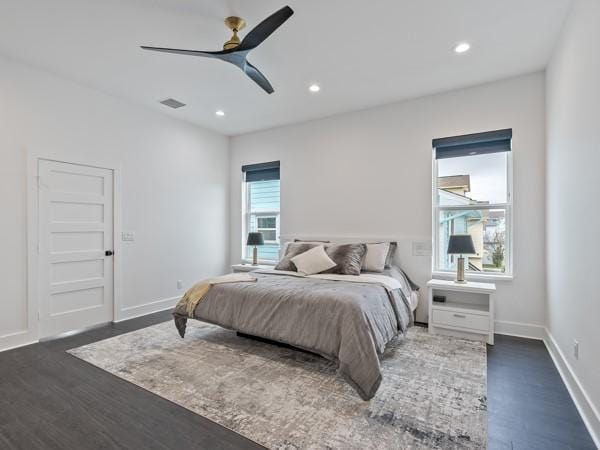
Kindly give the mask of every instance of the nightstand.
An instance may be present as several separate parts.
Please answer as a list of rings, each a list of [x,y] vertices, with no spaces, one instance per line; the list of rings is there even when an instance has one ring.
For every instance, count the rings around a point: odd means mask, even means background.
[[[271,265],[265,265],[239,264],[235,264],[231,266],[232,270],[234,273],[245,272],[250,272],[261,269],[272,269],[275,267]]]
[[[459,337],[486,341],[490,345],[494,345],[494,330],[495,296],[496,286],[492,283],[480,283],[476,282],[456,283],[454,281],[433,279],[427,283],[428,291],[429,319],[429,332],[436,334],[445,334]],[[433,302],[433,295],[446,296],[446,302]]]

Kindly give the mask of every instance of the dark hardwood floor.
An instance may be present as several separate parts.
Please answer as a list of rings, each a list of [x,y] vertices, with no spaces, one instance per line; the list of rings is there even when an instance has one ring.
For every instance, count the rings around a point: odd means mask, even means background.
[[[488,346],[488,403],[489,449],[494,450],[506,449],[575,450],[597,449],[594,444],[543,342],[535,340],[496,335],[495,346]]]
[[[65,350],[171,319],[169,313],[163,312],[103,327],[70,337],[38,344],[0,353],[0,449],[178,449],[257,449],[262,447],[206,419],[67,354]],[[591,449],[595,448],[543,344],[537,341],[498,336],[496,347],[489,347],[488,367],[489,433],[491,449]]]
[[[108,449],[263,449],[259,445],[179,406],[88,364],[66,353],[65,350],[171,319],[169,313],[160,313],[100,328],[68,338],[32,345],[0,354],[0,449],[59,449],[63,450]]]

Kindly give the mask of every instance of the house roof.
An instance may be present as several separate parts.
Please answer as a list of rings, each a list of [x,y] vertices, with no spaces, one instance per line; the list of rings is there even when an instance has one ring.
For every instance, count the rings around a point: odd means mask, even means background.
[[[470,191],[470,175],[455,175],[453,176],[448,176],[438,177],[438,188],[447,190],[452,189],[464,188],[465,193]]]

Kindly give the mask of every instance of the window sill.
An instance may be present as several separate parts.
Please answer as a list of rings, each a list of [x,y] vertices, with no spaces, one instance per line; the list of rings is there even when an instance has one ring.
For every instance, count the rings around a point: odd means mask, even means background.
[[[277,263],[277,261],[267,260],[260,260],[260,259],[256,262],[260,265],[270,266],[274,267]],[[241,262],[247,264],[252,264],[252,258],[242,258]]]
[[[515,277],[511,274],[504,274],[482,273],[465,273],[465,278],[468,282],[469,280],[476,281],[512,281]],[[456,276],[456,272],[452,271],[433,271],[431,276],[443,279],[454,279]]]

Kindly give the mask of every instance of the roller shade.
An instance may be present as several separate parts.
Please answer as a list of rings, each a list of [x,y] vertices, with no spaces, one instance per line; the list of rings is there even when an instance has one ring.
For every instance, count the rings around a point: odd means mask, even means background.
[[[484,154],[511,151],[512,129],[505,129],[493,131],[457,136],[435,139],[431,142],[436,151],[436,159],[441,159]]]
[[[280,178],[280,161],[273,161],[271,162],[261,163],[242,166],[242,171],[245,175],[245,181],[248,182],[264,181],[279,180]]]

